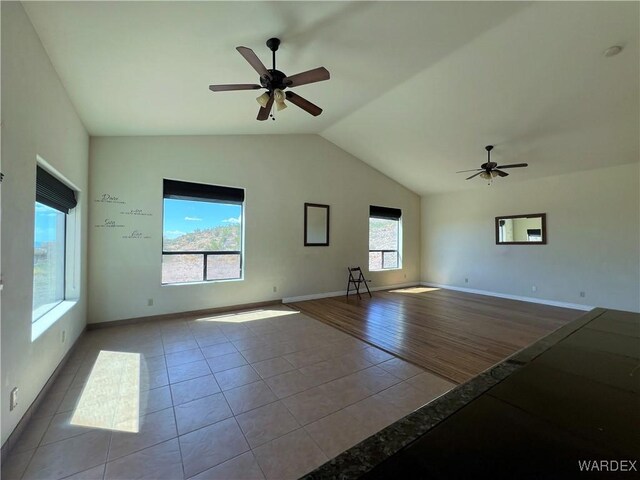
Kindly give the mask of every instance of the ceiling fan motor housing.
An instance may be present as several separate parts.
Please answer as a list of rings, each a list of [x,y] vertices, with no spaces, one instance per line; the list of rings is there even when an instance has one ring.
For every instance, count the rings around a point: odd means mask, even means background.
[[[488,163],[483,163],[481,166],[482,169],[489,170],[493,169],[498,166],[496,162],[486,162]]]
[[[278,70],[272,69],[268,69],[269,74],[271,75],[271,79],[260,77],[260,83],[263,87],[268,89],[272,91],[276,89],[285,89],[288,85],[284,81],[286,75],[282,72]]]

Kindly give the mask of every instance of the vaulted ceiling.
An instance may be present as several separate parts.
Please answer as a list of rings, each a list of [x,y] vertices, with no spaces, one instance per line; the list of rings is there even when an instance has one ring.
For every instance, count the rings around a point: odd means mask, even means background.
[[[528,162],[531,167],[513,171],[507,182],[639,161],[638,133],[640,129],[639,6],[638,2],[91,2],[24,2],[24,6],[87,129],[93,135],[274,134],[317,133],[421,195],[483,185],[481,180],[467,182],[454,171],[474,168],[485,160],[484,145],[495,143],[494,160],[505,163]],[[312,117],[292,105],[276,115],[276,121],[257,122],[257,91],[213,93],[206,88],[212,83],[255,83],[257,75],[235,50],[239,44],[252,48],[268,66],[271,55],[263,42],[276,35],[283,42],[278,53],[278,68],[289,75],[322,65],[331,71],[331,81],[296,88],[296,92],[325,109],[320,117]],[[623,53],[607,59],[602,52],[611,45],[624,45]]]

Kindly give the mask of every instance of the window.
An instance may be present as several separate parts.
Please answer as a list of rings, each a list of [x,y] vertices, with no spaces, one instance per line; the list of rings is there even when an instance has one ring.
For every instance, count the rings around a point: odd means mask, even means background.
[[[34,256],[32,322],[36,321],[65,300],[66,242],[67,217],[71,209],[75,208],[77,203],[74,191],[38,165],[36,179],[35,223],[34,236]]]
[[[163,230],[162,283],[167,284],[238,279],[242,278],[242,237],[244,190],[242,189],[169,180],[164,179],[164,207]]]
[[[401,227],[401,210],[393,208],[370,206],[369,231],[369,271],[401,268],[401,243],[400,239]]]
[[[542,230],[540,229],[527,229],[527,240],[530,242],[541,242],[542,240]]]

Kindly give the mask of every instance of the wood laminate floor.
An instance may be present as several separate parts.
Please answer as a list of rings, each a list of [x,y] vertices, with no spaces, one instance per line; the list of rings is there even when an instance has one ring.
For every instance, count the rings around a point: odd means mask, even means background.
[[[582,311],[441,289],[421,287],[374,292],[372,299],[365,294],[360,301],[355,297],[335,297],[289,304],[304,313],[454,382],[462,383],[583,314]]]

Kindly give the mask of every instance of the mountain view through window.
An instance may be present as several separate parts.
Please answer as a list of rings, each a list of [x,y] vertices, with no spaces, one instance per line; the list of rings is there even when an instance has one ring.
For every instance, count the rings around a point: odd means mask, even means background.
[[[241,278],[242,266],[241,254],[242,246],[242,205],[208,201],[186,200],[164,198],[162,284],[234,279]]]

